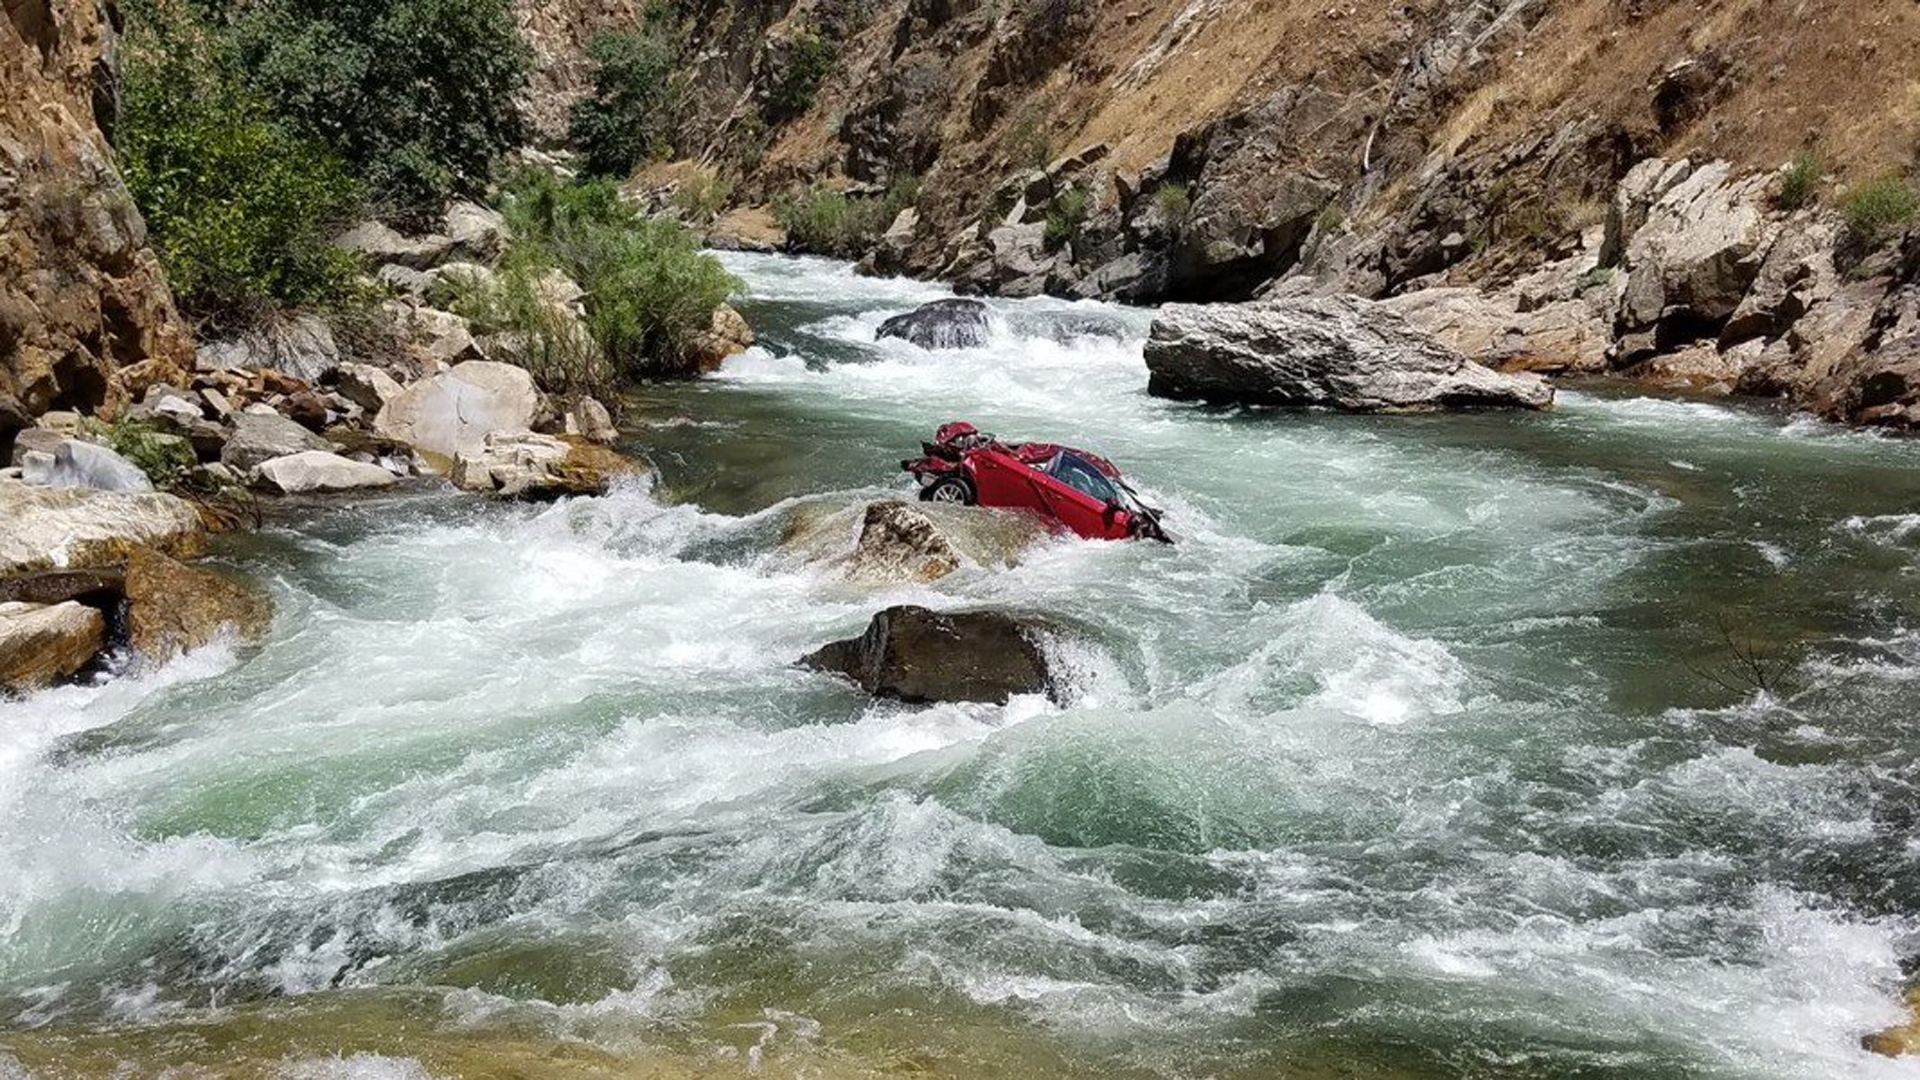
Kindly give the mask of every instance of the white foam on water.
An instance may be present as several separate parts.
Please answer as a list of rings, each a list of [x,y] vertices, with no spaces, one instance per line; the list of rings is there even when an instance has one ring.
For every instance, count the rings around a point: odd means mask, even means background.
[[[341,1056],[297,1058],[282,1062],[277,1071],[282,1080],[439,1080],[415,1059],[361,1053]]]

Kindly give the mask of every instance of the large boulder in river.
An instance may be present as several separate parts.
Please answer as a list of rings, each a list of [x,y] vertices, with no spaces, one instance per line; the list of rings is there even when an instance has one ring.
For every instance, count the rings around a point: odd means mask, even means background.
[[[929,583],[953,573],[961,564],[961,555],[928,516],[910,505],[896,500],[872,503],[867,507],[860,537],[847,568],[847,577],[857,581],[906,582]]]
[[[125,577],[130,642],[137,653],[153,663],[163,663],[182,653],[203,647],[230,631],[244,642],[257,642],[263,637],[272,618],[272,604],[262,595],[216,572],[186,565],[155,551],[142,549],[129,554]]]
[[[1476,363],[1376,303],[1350,296],[1293,298],[1243,304],[1167,305],[1155,320],[1145,349],[1150,393],[1162,397],[1223,403],[1322,408],[1356,412],[1413,412],[1446,409],[1503,407],[1541,409],[1551,406],[1554,390],[1536,375],[1499,373]]]
[[[982,301],[963,298],[934,301],[910,312],[887,319],[878,330],[876,339],[900,338],[928,350],[974,348],[985,344],[991,329],[990,311]]]
[[[709,330],[697,338],[688,349],[685,360],[688,370],[678,374],[705,374],[717,371],[728,358],[745,352],[754,345],[756,338],[745,318],[733,307],[723,304],[714,311]]]
[[[479,448],[462,452],[456,459],[450,477],[457,486],[472,492],[525,501],[547,501],[570,496],[595,496],[605,494],[615,480],[643,472],[640,464],[580,436],[557,436],[524,432],[491,432]]]
[[[9,602],[0,604],[0,692],[22,693],[42,688],[71,676],[87,665],[104,647],[105,624],[102,612],[74,601],[51,605]]]
[[[911,703],[956,702],[1007,703],[1013,696],[1058,692],[1042,645],[1044,630],[1028,620],[996,611],[940,613],[919,607],[895,607],[877,614],[862,637],[830,644],[800,661],[804,667],[845,676],[873,695]]]
[[[67,569],[78,570],[117,565],[136,547],[152,546],[181,557],[196,554],[205,541],[205,527],[199,514],[188,502],[165,493],[108,492],[79,488],[40,488],[0,479],[0,581],[45,570]]]
[[[412,384],[380,410],[373,427],[380,436],[408,444],[438,459],[447,468],[461,454],[483,450],[488,434],[495,432],[525,432],[536,426],[547,411],[547,404],[530,373],[518,366],[490,361],[469,361],[431,378]]]

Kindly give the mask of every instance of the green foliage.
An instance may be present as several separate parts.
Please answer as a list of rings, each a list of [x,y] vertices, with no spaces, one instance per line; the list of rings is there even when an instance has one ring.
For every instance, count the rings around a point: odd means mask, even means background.
[[[1345,208],[1338,201],[1328,203],[1315,219],[1315,230],[1323,237],[1344,228],[1347,219]]]
[[[861,258],[901,212],[918,201],[919,181],[908,178],[896,182],[885,194],[877,196],[853,196],[818,184],[798,195],[776,200],[773,215],[788,235],[789,244],[797,250],[843,258]]]
[[[1073,184],[1058,192],[1049,203],[1046,218],[1044,242],[1048,250],[1057,250],[1070,242],[1076,237],[1090,214],[1092,201],[1089,193],[1081,185]]]
[[[704,172],[697,172],[682,182],[673,194],[673,207],[688,221],[703,225],[712,223],[725,207],[732,193],[732,185],[723,178]]]
[[[670,156],[684,96],[686,79],[676,72],[678,49],[674,39],[650,19],[648,26],[634,33],[601,33],[591,41],[588,52],[593,65],[591,95],[576,104],[572,112],[569,136],[589,175],[623,177],[646,161]]]
[[[465,297],[458,303],[487,329],[523,332],[531,338],[529,363],[552,389],[598,391],[612,377],[635,379],[684,373],[693,346],[711,327],[713,312],[742,287],[715,259],[701,250],[696,235],[672,221],[644,219],[620,200],[614,184],[606,179],[568,186],[548,174],[531,174],[510,184],[503,209],[515,239],[503,263],[499,283],[485,295]],[[600,362],[584,350],[572,323],[542,293],[538,283],[556,268],[587,291],[585,328]]]
[[[1038,110],[1029,105],[1018,114],[1009,128],[1003,143],[1009,163],[1017,169],[1029,171],[1045,168],[1052,160],[1052,140],[1045,128]]]
[[[1170,223],[1178,225],[1185,222],[1192,212],[1192,199],[1189,186],[1185,183],[1178,181],[1160,184],[1154,191],[1155,202],[1162,214]]]
[[[150,424],[122,421],[110,424],[89,418],[83,421],[83,428],[104,441],[109,448],[142,471],[156,487],[164,490],[184,488],[198,461],[190,442],[183,437],[162,431]]]
[[[1869,247],[1877,246],[1913,219],[1920,210],[1920,192],[1903,177],[1889,176],[1864,183],[1849,193],[1841,205],[1841,212],[1848,229],[1856,240]]]
[[[329,303],[347,296],[353,280],[353,262],[329,243],[331,233],[358,209],[358,193],[343,164],[315,139],[297,134],[271,117],[266,103],[243,83],[233,58],[220,39],[181,0],[150,0],[135,7],[125,43],[123,95],[116,133],[122,168],[180,304],[189,314],[217,323],[245,323],[275,306]]]
[[[525,83],[531,59],[504,0],[214,0],[228,17],[228,34],[253,86],[270,101],[279,115],[327,141],[363,176],[373,192],[399,213],[426,216],[439,209],[450,196],[483,191],[498,156],[519,143],[522,132],[514,99]]]
[[[1582,294],[1611,285],[1614,279],[1616,271],[1611,267],[1596,267],[1582,275],[1575,284],[1576,292]]]
[[[820,85],[831,71],[837,56],[837,47],[816,33],[807,30],[785,42],[786,56],[775,83],[769,88],[767,101],[769,118],[776,123],[802,115],[810,109]]]
[[[1785,210],[1796,210],[1811,204],[1819,194],[1819,189],[1825,170],[1824,162],[1816,150],[1802,149],[1796,153],[1782,172],[1781,186],[1777,198],[1778,205]]]

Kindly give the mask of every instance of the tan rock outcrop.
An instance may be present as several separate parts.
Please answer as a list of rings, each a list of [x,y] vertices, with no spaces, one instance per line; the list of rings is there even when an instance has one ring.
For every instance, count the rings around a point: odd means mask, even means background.
[[[132,646],[144,659],[161,664],[182,653],[203,647],[230,630],[244,642],[256,642],[264,636],[272,617],[272,605],[264,596],[216,572],[186,565],[148,548],[131,551],[126,567],[125,592],[128,602],[128,629]]]
[[[106,568],[124,562],[134,549],[151,546],[176,556],[190,557],[203,547],[206,533],[200,514],[186,501],[164,493],[109,492],[76,488],[36,488],[19,482],[0,480],[0,580],[45,570]]]
[[[79,672],[104,646],[104,620],[102,612],[74,601],[49,606],[24,603],[0,603],[0,690],[20,693],[42,688]]]
[[[124,404],[155,380],[177,379],[192,363],[191,340],[175,309],[145,228],[111,156],[95,112],[116,36],[110,16],[98,0],[8,0],[0,26],[0,345],[0,413],[12,403],[26,417],[52,409],[93,409]]]

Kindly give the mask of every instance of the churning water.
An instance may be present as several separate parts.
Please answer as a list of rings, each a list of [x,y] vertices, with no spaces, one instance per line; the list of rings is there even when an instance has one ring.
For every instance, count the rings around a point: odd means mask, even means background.
[[[629,446],[659,466],[656,484],[543,509],[484,505],[430,491],[299,515],[223,551],[278,599],[276,631],[258,653],[204,652],[160,672],[0,706],[0,1077],[205,1075],[316,1078],[764,1075],[1810,1078],[1920,1076],[1920,1063],[1869,1056],[1859,1036],[1892,1023],[1920,926],[1920,447],[1715,405],[1572,393],[1552,415],[1372,418],[1209,411],[1145,396],[1143,312],[1049,301],[1000,304],[991,348],[938,354],[871,338],[881,319],[941,294],[929,285],[865,280],[832,263],[734,256],[763,345],[708,382],[643,395],[630,408]],[[1008,568],[971,567],[933,586],[857,587],[792,545],[796,516],[906,491],[896,464],[941,422],[962,417],[1008,436],[1084,444],[1115,459],[1168,514],[1178,547],[1048,541]],[[1028,609],[1071,622],[1072,704],[908,708],[874,702],[790,662],[897,602]]]

